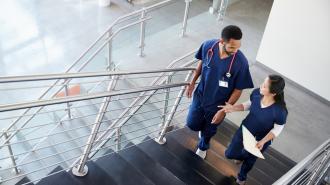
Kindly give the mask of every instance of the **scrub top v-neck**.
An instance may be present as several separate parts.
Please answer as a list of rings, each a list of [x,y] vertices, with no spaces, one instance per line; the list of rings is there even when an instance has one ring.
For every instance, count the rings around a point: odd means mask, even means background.
[[[243,120],[242,124],[255,136],[257,140],[260,140],[268,134],[270,130],[274,127],[274,124],[282,125],[285,124],[286,120],[287,114],[284,108],[282,108],[279,104],[273,103],[272,105],[262,108],[261,104],[262,96],[260,93],[260,89],[258,88],[254,89],[250,96],[251,105],[250,107],[250,111],[246,118]]]
[[[249,69],[248,61],[247,60],[243,53],[239,49],[236,55],[230,71],[231,77],[228,78],[226,75],[230,66],[231,61],[234,55],[221,59],[219,53],[219,46],[217,39],[213,39],[205,42],[202,44],[195,57],[202,61],[202,67],[201,78],[200,82],[197,87],[194,98],[198,98],[201,103],[201,107],[208,111],[212,111],[213,112],[218,110],[218,105],[223,105],[230,97],[234,89],[242,90],[248,88],[253,88],[253,84]],[[212,58],[208,57],[208,52],[214,44]],[[228,83],[228,88],[220,85],[221,81]]]

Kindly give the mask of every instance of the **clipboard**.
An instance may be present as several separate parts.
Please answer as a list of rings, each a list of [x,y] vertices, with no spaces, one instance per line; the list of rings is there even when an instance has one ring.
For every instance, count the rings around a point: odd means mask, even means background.
[[[243,141],[244,149],[255,156],[262,159],[265,159],[263,155],[260,150],[256,147],[257,142],[255,138],[247,128],[243,125],[242,127],[243,137]]]

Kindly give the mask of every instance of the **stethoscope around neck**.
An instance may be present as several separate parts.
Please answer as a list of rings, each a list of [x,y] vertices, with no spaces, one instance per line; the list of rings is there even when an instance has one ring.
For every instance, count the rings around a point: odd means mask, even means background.
[[[215,42],[212,46],[207,52],[207,58],[206,56],[207,62],[206,67],[209,68],[210,68],[209,65],[212,59],[214,53],[213,50],[216,44],[217,44],[221,41],[216,41],[218,42]],[[234,62],[236,56],[236,52],[235,52],[229,66],[228,70],[226,74],[226,77],[229,78],[231,77],[231,69]]]

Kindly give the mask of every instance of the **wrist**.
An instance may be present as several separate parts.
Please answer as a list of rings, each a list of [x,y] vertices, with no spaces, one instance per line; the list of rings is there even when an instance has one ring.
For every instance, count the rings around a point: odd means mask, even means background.
[[[226,114],[224,111],[223,112],[221,108],[219,111],[218,109],[218,113],[220,113],[220,114],[225,116]]]
[[[268,141],[266,139],[262,139],[261,142],[263,144],[264,144]]]

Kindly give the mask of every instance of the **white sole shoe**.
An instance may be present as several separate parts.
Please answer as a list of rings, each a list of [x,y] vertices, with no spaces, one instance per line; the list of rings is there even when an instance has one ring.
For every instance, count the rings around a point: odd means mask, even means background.
[[[206,151],[203,151],[199,149],[197,149],[196,154],[203,159],[207,158],[206,157]]]
[[[236,179],[236,183],[240,185],[245,185],[246,183],[246,181],[241,181],[238,179]]]

